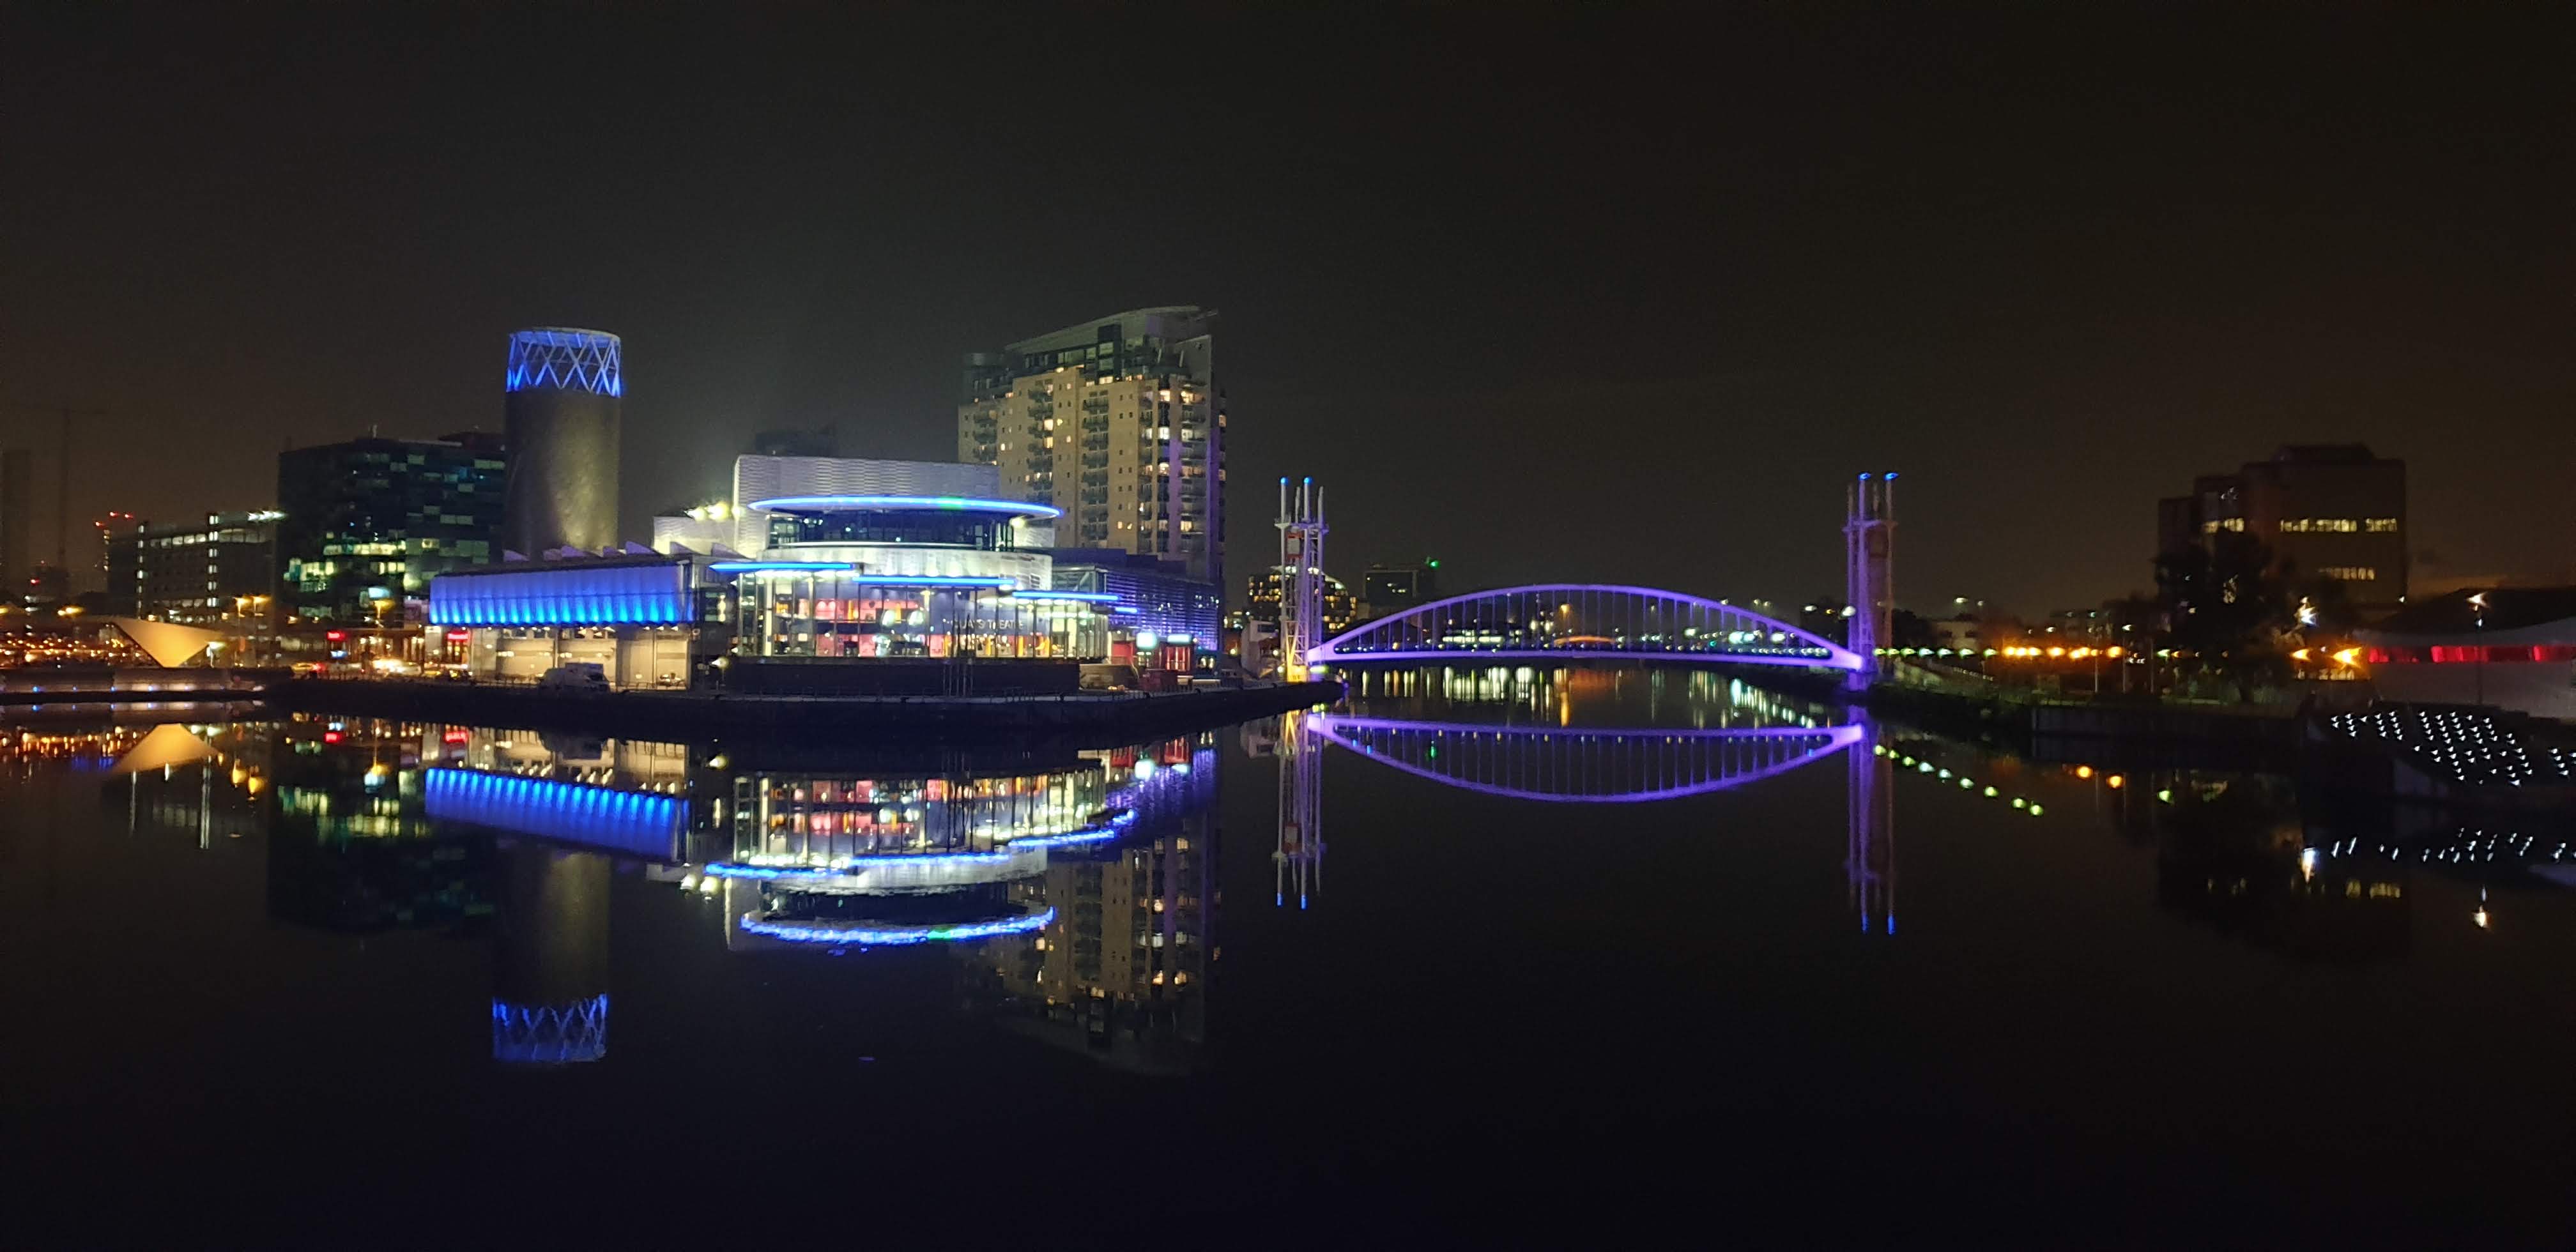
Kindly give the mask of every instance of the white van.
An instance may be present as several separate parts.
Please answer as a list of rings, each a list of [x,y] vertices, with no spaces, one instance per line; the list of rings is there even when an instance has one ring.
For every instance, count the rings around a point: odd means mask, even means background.
[[[537,682],[538,689],[547,690],[590,692],[606,692],[610,689],[601,663],[571,663],[556,666],[546,671]]]

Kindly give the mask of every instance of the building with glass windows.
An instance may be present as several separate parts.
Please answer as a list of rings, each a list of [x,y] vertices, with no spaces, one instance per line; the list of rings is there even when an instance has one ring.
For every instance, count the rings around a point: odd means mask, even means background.
[[[1050,505],[1062,516],[1062,538],[1071,546],[1120,549],[1178,563],[1192,578],[1222,585],[1225,402],[1213,368],[1213,312],[1196,306],[1165,306],[1121,312],[968,357],[958,420],[958,457],[963,462],[996,467],[1005,496]]]
[[[736,461],[735,498],[655,520],[656,547],[593,555],[566,551],[549,561],[514,561],[440,578],[432,587],[428,618],[469,674],[530,682],[558,665],[598,663],[612,686],[687,686],[721,679],[728,687],[764,691],[945,691],[956,677],[933,669],[907,678],[889,669],[856,677],[839,662],[979,662],[973,689],[1073,689],[1075,663],[1107,656],[1120,594],[1058,586],[1050,547],[1057,513],[1051,506],[999,498],[991,467],[915,462],[748,456]],[[1041,663],[1006,670],[1002,661]]]
[[[1175,643],[1194,643],[1198,652],[1215,653],[1220,647],[1224,598],[1218,585],[1189,576],[1177,563],[1112,549],[1058,549],[1053,550],[1053,585],[1057,590],[1105,596],[1112,605],[1109,627],[1114,642],[1148,636]]]
[[[2210,544],[2222,533],[2243,533],[2260,542],[2295,593],[2321,595],[2327,582],[2341,584],[2333,591],[2360,608],[2386,611],[2406,602],[2409,587],[2405,462],[2376,456],[2366,444],[2284,445],[2270,459],[2246,464],[2235,474],[2198,476],[2190,495],[2163,499],[2158,504],[2159,556]]]
[[[402,618],[403,601],[427,595],[436,574],[488,563],[498,555],[507,459],[501,437],[470,431],[436,440],[369,438],[286,451],[279,458],[276,558],[279,565],[278,603],[289,619],[323,623],[363,623]]]

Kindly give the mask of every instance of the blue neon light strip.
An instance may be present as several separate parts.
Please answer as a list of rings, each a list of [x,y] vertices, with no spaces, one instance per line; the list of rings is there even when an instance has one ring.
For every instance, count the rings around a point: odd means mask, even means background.
[[[1026,502],[946,496],[850,495],[810,495],[781,497],[752,501],[745,507],[757,511],[793,511],[940,510],[999,513],[1008,515],[1052,518],[1061,516],[1062,510],[1048,505]]]
[[[684,562],[447,574],[431,580],[428,620],[435,626],[479,626],[678,625],[694,621],[690,567]]]
[[[902,575],[861,573],[852,562],[724,562],[711,565],[711,571],[728,574],[840,574],[841,580],[854,586],[889,587],[952,588],[1006,591],[1018,588],[1017,580],[1007,577]]]
[[[1102,604],[1114,604],[1118,598],[1114,593],[1045,590],[1016,591],[1014,598],[1037,601],[1060,601]]]
[[[659,859],[671,859],[684,823],[685,803],[676,797],[455,768],[431,768],[424,773],[425,812],[433,820],[461,821],[505,831]]]
[[[1066,832],[1015,839],[994,851],[966,853],[853,855],[818,864],[798,866],[765,866],[726,862],[708,863],[699,872],[710,877],[767,880],[824,881],[847,871],[886,866],[939,867],[986,864],[1009,861],[1022,851],[1094,842],[1116,838],[1120,832],[1108,827],[1091,827]]]
[[[1056,911],[1051,908],[1030,916],[979,923],[876,929],[842,928],[769,922],[763,914],[745,913],[738,924],[744,932],[788,942],[827,944],[837,946],[894,946],[967,940],[1008,934],[1027,933],[1043,929],[1055,919]]]

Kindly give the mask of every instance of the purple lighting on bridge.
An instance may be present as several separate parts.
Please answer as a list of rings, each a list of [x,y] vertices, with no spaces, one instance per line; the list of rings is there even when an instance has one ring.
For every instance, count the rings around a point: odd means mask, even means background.
[[[1311,664],[1461,659],[1562,660],[1572,658],[1822,667],[1856,671],[1867,668],[1868,659],[1809,631],[1735,605],[1659,589],[1624,585],[1536,584],[1451,596],[1345,632],[1307,652]],[[1637,626],[1658,626],[1653,646],[1501,646],[1543,632],[1530,614],[1558,596],[1585,614],[1605,614]],[[1730,634],[1754,634],[1780,643],[1770,648],[1731,641]],[[1400,641],[1415,630],[1437,639],[1429,646],[1402,646]],[[1707,628],[1683,626],[1684,621],[1705,623]],[[1449,643],[1463,634],[1470,642]]]
[[[1504,798],[1559,803],[1638,803],[1720,792],[1788,772],[1854,747],[1865,737],[1866,727],[1856,724],[1809,728],[1774,727],[1712,730],[1535,728],[1406,721],[1314,714],[1305,723],[1310,729],[1351,752],[1440,784]],[[1371,735],[1475,738],[1489,736],[1548,742],[1560,740],[1592,750],[1602,745],[1643,747],[1681,742],[1703,745],[1728,741],[1789,746],[1798,740],[1813,740],[1814,748],[1776,759],[1763,759],[1739,769],[1720,768],[1712,774],[1687,781],[1600,792],[1549,791],[1470,778],[1394,756],[1367,741]],[[1533,763],[1517,773],[1561,780],[1562,772]],[[1453,750],[1443,768],[1466,768],[1454,764],[1459,755]]]

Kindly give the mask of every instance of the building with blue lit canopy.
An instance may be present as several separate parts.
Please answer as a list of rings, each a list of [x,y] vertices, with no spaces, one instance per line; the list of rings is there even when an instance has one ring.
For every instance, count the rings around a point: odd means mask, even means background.
[[[835,662],[989,660],[1060,663],[1061,672],[1023,667],[1014,685],[1072,689],[1076,662],[1107,656],[1117,593],[1056,587],[1051,553],[1054,507],[1002,499],[992,467],[840,458],[742,457],[735,466],[736,499],[656,520],[655,545],[598,552],[559,548],[545,561],[510,561],[433,582],[428,615],[461,665],[475,677],[529,682],[560,665],[598,664],[613,687],[699,685],[720,675],[742,687],[756,670],[770,689],[860,690]]]

